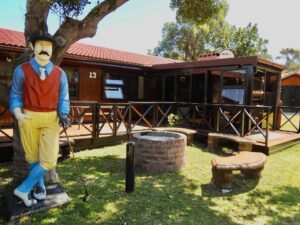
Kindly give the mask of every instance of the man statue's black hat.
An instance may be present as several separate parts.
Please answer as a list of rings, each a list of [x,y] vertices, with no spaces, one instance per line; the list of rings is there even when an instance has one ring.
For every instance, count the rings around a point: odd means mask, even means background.
[[[29,38],[29,41],[34,45],[36,41],[42,40],[52,42],[54,45],[55,41],[55,40],[53,36],[47,32],[45,31],[40,30],[36,31],[32,32],[32,33]]]

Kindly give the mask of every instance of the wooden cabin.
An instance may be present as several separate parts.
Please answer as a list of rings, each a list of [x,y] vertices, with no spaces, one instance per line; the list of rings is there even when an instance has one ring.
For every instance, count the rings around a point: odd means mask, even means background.
[[[300,72],[291,72],[289,73],[283,74],[281,78],[281,96],[282,104],[285,106],[291,106],[300,107]]]
[[[166,125],[166,118],[169,113],[182,114],[183,119],[201,135],[206,135],[210,132],[216,132],[233,133],[234,135],[245,136],[257,131],[263,136],[263,145],[268,148],[268,128],[275,130],[280,126],[278,120],[281,79],[281,72],[286,67],[255,56],[249,57],[234,57],[229,54],[208,54],[200,56],[198,60],[190,62],[185,62],[169,59],[132,53],[79,43],[74,43],[67,52],[61,65],[68,77],[70,98],[78,104],[88,101],[97,102],[92,115],[101,115],[101,106],[110,104],[110,110],[114,110],[115,118],[110,121],[105,118],[112,131],[112,135],[116,137],[121,122],[125,125],[125,132],[130,135],[133,130],[133,121],[143,122],[143,126],[151,127]],[[0,29],[0,74],[1,82],[9,82],[11,74],[10,66],[13,59],[24,51],[24,38],[23,33],[5,29]],[[94,116],[92,121],[94,125],[92,133],[93,143],[99,136],[102,128],[99,124],[100,120],[98,116]],[[122,104],[124,115],[118,110]],[[112,120],[114,128],[109,124]],[[5,115],[2,115],[2,122]]]
[[[68,77],[70,96],[71,100],[82,101],[113,102],[144,101],[175,101],[201,103],[213,103],[249,105],[263,105],[276,107],[279,99],[280,75],[284,67],[275,63],[255,57],[229,58],[220,58],[216,56],[212,59],[206,56],[202,57],[193,62],[184,62],[158,57],[142,55],[79,43],[76,43],[70,47],[61,65]],[[11,78],[11,61],[24,51],[24,33],[0,28],[0,76],[1,82],[9,82]]]

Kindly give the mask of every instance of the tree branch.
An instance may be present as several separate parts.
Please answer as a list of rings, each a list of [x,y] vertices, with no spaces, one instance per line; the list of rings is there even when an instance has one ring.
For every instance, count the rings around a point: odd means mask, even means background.
[[[57,37],[62,37],[65,41],[64,46],[55,46],[54,49],[52,61],[56,64],[60,64],[62,60],[65,53],[72,44],[83,38],[92,37],[96,34],[97,30],[98,23],[107,15],[130,0],[105,0],[94,7],[87,15],[84,19],[80,20],[76,20],[68,17],[56,32],[54,36]]]
[[[83,20],[84,23],[93,23],[97,24],[107,15],[112,12],[119,7],[125,3],[129,1],[130,0],[106,0],[96,5],[88,14]]]

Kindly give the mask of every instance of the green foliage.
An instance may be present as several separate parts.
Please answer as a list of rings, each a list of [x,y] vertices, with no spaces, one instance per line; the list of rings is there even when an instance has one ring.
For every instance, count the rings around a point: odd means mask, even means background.
[[[267,48],[268,40],[264,39],[259,36],[257,24],[252,25],[250,22],[245,28],[232,26],[225,20],[229,7],[228,3],[225,1],[219,1],[220,7],[217,13],[210,16],[205,23],[193,22],[183,22],[187,20],[177,19],[176,23],[174,22],[165,24],[162,31],[162,39],[158,44],[158,45],[153,51],[153,55],[160,56],[187,61],[188,60],[193,60],[197,59],[199,55],[210,52],[220,52],[226,49],[232,51],[235,56],[250,56],[255,55],[270,59],[272,58],[268,53]],[[188,4],[189,0],[185,3],[182,1],[177,1],[177,3],[181,2],[183,5]],[[196,4],[194,7],[200,7],[199,10],[203,9]]]
[[[199,24],[204,23],[208,20],[214,15],[218,14],[219,12],[223,10],[225,0],[171,0],[170,5],[171,9],[176,10],[177,18],[178,20],[187,22],[191,21]],[[67,18],[67,17],[76,18],[82,14],[84,9],[87,5],[91,4],[92,0],[51,0],[51,11],[59,16],[63,20]],[[116,0],[111,0],[106,2],[111,5],[109,7],[115,8],[116,4]],[[96,4],[99,4],[105,1],[95,0]],[[98,9],[93,9],[96,10],[96,14]]]
[[[209,23],[201,25],[196,25],[192,23],[165,23],[162,33],[162,39],[152,53],[155,55],[187,61],[188,60],[195,60],[201,54],[209,52],[220,52],[226,49],[232,51],[235,56],[251,56],[255,55],[270,59],[272,58],[268,54],[267,47],[268,41],[260,37],[258,33],[258,29],[256,24],[252,25],[250,22],[245,28],[239,28],[235,26],[230,26],[224,19],[224,14],[214,18]]]
[[[265,58],[270,58],[267,53],[267,48],[268,40],[264,39],[259,36],[257,24],[252,25],[250,22],[246,27],[242,28],[242,27],[231,26],[225,23],[225,27],[224,25],[214,32],[212,32],[211,39],[212,50],[222,50],[227,49],[232,51],[235,56],[251,56],[256,55],[261,56]]]
[[[188,60],[195,60],[199,55],[210,51],[208,48],[211,29],[223,21],[227,13],[228,9],[228,5],[226,1],[220,2],[221,6],[217,13],[211,15],[207,23],[199,23],[199,21],[193,22],[183,22],[182,23],[183,19],[176,19],[182,22],[177,22],[165,23],[162,32],[162,41],[160,41],[157,47],[153,51],[153,55],[187,61]],[[198,12],[203,9],[199,6],[195,5],[195,9],[197,6]]]
[[[172,10],[173,9],[177,10],[177,20],[188,22],[188,21],[200,24],[207,22],[212,16],[217,14],[222,10],[223,10],[225,0],[171,0],[170,6]]]
[[[55,14],[57,14],[60,18],[64,19],[67,17],[74,17],[76,18],[81,15],[85,7],[89,4],[91,4],[92,3],[88,0],[52,0],[51,9],[51,11]]]
[[[167,118],[168,118],[168,123],[170,127],[175,127],[181,125],[183,121],[183,119],[180,115],[176,115],[171,113],[172,114],[169,114]]]
[[[277,57],[277,59],[283,59],[285,62],[286,67],[287,65],[287,70],[286,68],[285,72],[300,71],[300,50],[292,48],[285,48],[280,51],[281,56]]]
[[[286,70],[283,72],[287,72],[285,73],[289,72],[293,72],[294,71],[299,72],[300,70],[300,63],[296,62],[291,62],[293,63],[289,63],[289,65],[288,65]]]
[[[154,49],[153,54],[158,56],[162,56],[175,59],[184,60],[196,59],[200,52],[205,52],[205,42],[206,34],[204,29],[196,29],[190,23],[180,24],[176,23],[172,22],[173,23],[165,23],[162,33],[162,40],[156,48]]]

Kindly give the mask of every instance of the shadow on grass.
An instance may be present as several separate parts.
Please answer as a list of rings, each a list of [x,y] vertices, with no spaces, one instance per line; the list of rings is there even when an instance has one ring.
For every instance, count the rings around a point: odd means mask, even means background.
[[[0,224],[5,224],[5,219],[4,221],[5,215],[5,209],[4,196],[6,192],[7,188],[8,190],[12,182],[12,163],[10,162],[6,162],[8,163],[0,163]]]
[[[241,224],[232,220],[231,216],[217,209],[221,205],[217,205],[216,197],[224,197],[219,190],[212,188],[207,183],[201,186],[202,193],[196,193],[199,188],[199,183],[182,175],[178,172],[166,173],[154,175],[146,175],[140,172],[136,172],[136,179],[135,192],[129,194],[125,193],[125,159],[112,155],[98,157],[78,158],[79,165],[84,179],[91,196],[90,201],[86,203],[82,201],[84,191],[82,187],[74,164],[71,159],[67,160],[62,163],[58,164],[57,170],[61,178],[62,183],[72,199],[71,203],[60,208],[53,209],[46,212],[34,214],[30,224],[57,224],[55,225],[66,224],[72,225],[79,224],[91,225],[102,224],[138,224],[165,224],[178,224],[191,225],[195,224],[224,225],[230,225]],[[229,196],[234,195],[252,190],[249,194],[249,198],[247,198],[247,204],[243,205],[240,210],[247,211],[246,215],[243,215],[242,219],[254,220],[258,212],[253,212],[247,208],[247,205],[255,205],[263,213],[270,216],[273,220],[274,224],[293,224],[293,221],[300,222],[299,213],[296,213],[297,206],[299,207],[299,198],[300,194],[298,189],[289,187],[280,189],[279,193],[252,189],[257,185],[258,180],[244,180],[235,174],[236,188]],[[290,217],[275,210],[282,208],[283,212],[293,211]],[[266,201],[269,205],[274,205],[274,210],[265,206]],[[29,222],[26,218],[21,224]]]
[[[194,147],[199,149],[200,151],[210,153],[214,155],[225,156],[231,156],[237,153],[238,151],[237,144],[224,141],[220,141],[220,145],[214,152],[208,151],[207,146],[207,144],[202,142],[196,141],[194,141],[192,145]]]
[[[246,193],[252,190],[257,186],[259,182],[259,178],[251,179],[247,179],[239,174],[234,174],[233,177],[233,181],[232,188],[231,192],[225,194],[221,192],[221,189],[217,187],[213,184],[212,183],[204,184],[201,185],[202,194],[203,196],[212,197],[229,196],[238,195],[244,193]]]
[[[207,224],[207,220],[211,224],[236,224],[228,217],[217,213],[211,208],[216,205],[209,200],[205,200],[199,195],[192,194],[193,190],[197,189],[198,185],[191,180],[185,178],[178,173],[167,173],[155,175],[148,175],[138,172],[136,175],[136,191],[128,195],[124,192],[125,176],[125,160],[112,156],[107,156],[99,158],[94,157],[80,160],[80,166],[82,167],[83,175],[87,181],[89,190],[92,194],[91,202],[87,203],[80,202],[77,196],[81,194],[82,190],[79,186],[77,177],[71,174],[72,164],[68,163],[60,166],[59,170],[60,176],[64,178],[66,187],[71,196],[77,198],[69,206],[65,208],[63,216],[50,214],[56,218],[56,224],[64,224],[65,221],[69,221],[69,224],[73,224],[70,220],[78,224],[82,223],[89,224],[161,224]],[[46,214],[47,217],[51,216]]]
[[[91,198],[89,202],[85,203],[81,201],[84,192],[80,184],[78,177],[78,173],[70,159],[58,165],[57,170],[61,178],[62,183],[72,199],[71,203],[63,207],[50,210],[46,212],[34,214],[32,219],[29,222],[26,218],[20,223],[41,224],[124,224],[209,224],[236,224],[230,218],[225,215],[220,215],[211,208],[216,205],[209,200],[205,200],[199,195],[193,194],[193,190],[197,189],[198,185],[176,172],[147,176],[139,171],[136,175],[136,191],[128,195],[125,191],[125,160],[114,156],[99,157],[83,158],[78,160],[80,165],[82,174],[87,184],[88,189],[91,194]]]
[[[198,149],[203,152],[209,152],[207,149],[207,144],[203,142],[197,141],[199,140],[194,140],[192,144],[192,147],[194,147]]]
[[[203,196],[212,197],[231,196],[246,193],[252,190],[257,186],[259,182],[259,178],[251,179],[247,179],[243,176],[241,175],[240,171],[233,171],[233,179],[232,192],[224,194],[220,191],[222,190],[218,188],[213,184],[212,183],[202,184],[201,186],[202,194]],[[217,156],[221,156],[223,157],[236,155],[237,153],[238,146],[236,143],[232,143],[227,141],[224,141],[220,142],[220,146],[213,152],[209,151],[208,152],[207,145],[202,142],[194,141],[193,143],[193,147],[194,147],[205,153],[208,153],[212,155],[212,157]]]

